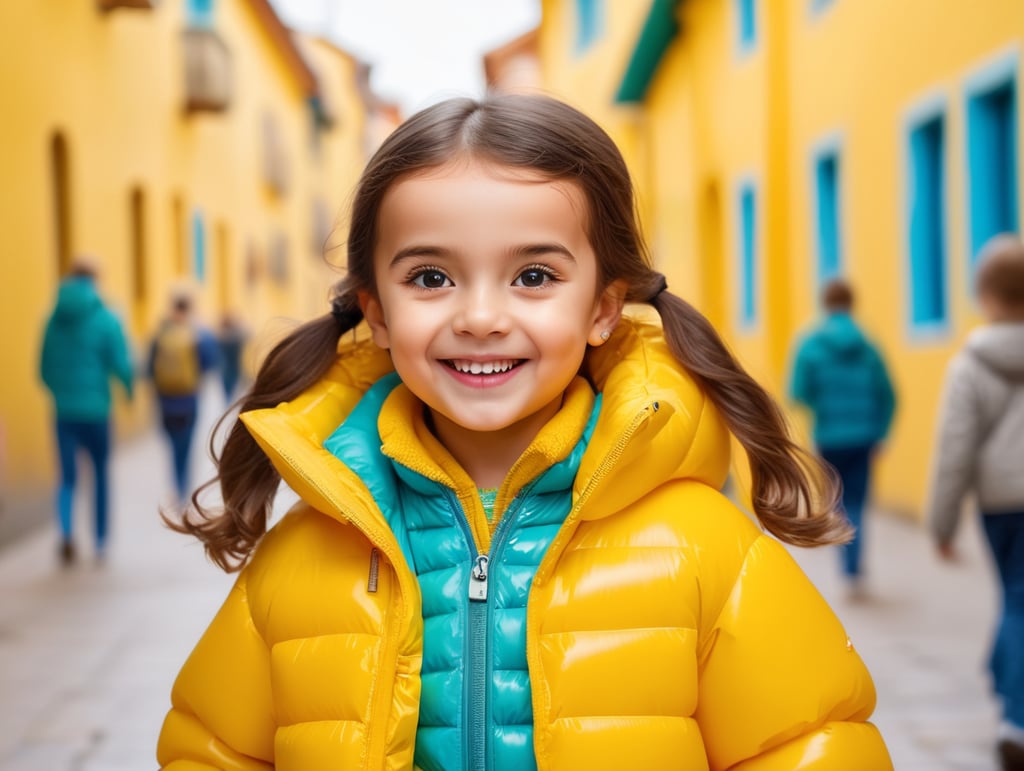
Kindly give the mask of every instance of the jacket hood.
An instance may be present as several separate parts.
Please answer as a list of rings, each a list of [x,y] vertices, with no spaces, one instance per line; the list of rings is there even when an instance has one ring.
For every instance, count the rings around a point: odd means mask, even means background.
[[[587,353],[582,372],[602,395],[602,407],[590,442],[580,464],[573,490],[574,508],[581,508],[582,519],[599,519],[628,506],[659,486],[674,479],[694,479],[720,489],[729,469],[730,438],[722,418],[702,391],[669,352],[659,323],[624,316],[608,343]],[[310,505],[338,519],[352,519],[352,506],[358,506],[373,519],[373,499],[362,485],[344,487],[340,479],[353,476],[323,445],[373,384],[392,370],[389,354],[372,343],[363,332],[355,342],[348,334],[338,346],[338,359],[323,379],[298,397],[277,407],[247,412],[240,417],[287,484]]]
[[[70,324],[77,323],[86,318],[102,305],[100,298],[92,281],[84,278],[72,278],[63,282],[58,291],[57,301],[53,314],[54,319],[63,324]]]
[[[867,344],[864,334],[849,315],[845,313],[833,313],[828,316],[820,328],[817,335],[821,343],[840,355],[846,356],[855,354],[862,350]]]
[[[975,330],[967,338],[966,347],[984,363],[1004,376],[1015,380],[1024,379],[1024,322],[988,324]]]

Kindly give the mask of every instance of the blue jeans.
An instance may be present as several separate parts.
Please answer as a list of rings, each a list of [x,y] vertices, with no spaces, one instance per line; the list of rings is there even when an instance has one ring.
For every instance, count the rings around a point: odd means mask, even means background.
[[[57,498],[57,513],[62,537],[65,542],[71,541],[73,528],[73,502],[77,476],[77,454],[80,447],[90,456],[94,474],[94,532],[97,549],[105,547],[108,525],[108,464],[110,449],[110,429],[108,420],[94,421],[59,419],[55,423],[61,473],[61,478]]]
[[[821,456],[836,469],[843,483],[842,502],[845,515],[855,530],[853,540],[841,547],[841,562],[843,573],[847,578],[854,579],[861,575],[861,559],[864,540],[864,510],[870,484],[870,464],[873,445],[855,447],[843,448],[820,449]]]
[[[189,457],[197,416],[194,410],[189,412],[175,413],[164,412],[162,416],[162,425],[171,445],[175,483],[177,493],[180,500],[185,500],[189,493]]]
[[[1002,596],[1002,603],[989,664],[996,693],[1002,698],[1004,718],[1017,726],[1024,729],[1024,510],[1011,513],[983,513],[982,521],[998,575]]]

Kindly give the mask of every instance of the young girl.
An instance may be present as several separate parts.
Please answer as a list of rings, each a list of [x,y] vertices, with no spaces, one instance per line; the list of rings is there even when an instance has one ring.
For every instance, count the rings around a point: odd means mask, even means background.
[[[397,129],[367,165],[354,200],[348,243],[348,274],[335,290],[331,313],[300,327],[269,354],[218,459],[223,512],[200,506],[179,528],[198,536],[221,568],[241,571],[233,590],[177,678],[157,753],[163,767],[253,769],[702,769],[891,768],[887,750],[869,718],[876,699],[871,679],[840,624],[785,550],[719,493],[729,467],[729,430],[751,458],[754,508],[763,527],[789,543],[814,546],[847,538],[830,482],[788,436],[778,407],[735,362],[709,324],[652,270],[637,230],[629,172],[611,140],[594,122],[560,102],[537,96],[495,96],[482,101],[455,99],[425,109]],[[264,530],[281,478],[303,499],[270,532]],[[623,315],[625,303],[648,304],[661,318],[639,312]],[[369,340],[355,329],[365,319]]]

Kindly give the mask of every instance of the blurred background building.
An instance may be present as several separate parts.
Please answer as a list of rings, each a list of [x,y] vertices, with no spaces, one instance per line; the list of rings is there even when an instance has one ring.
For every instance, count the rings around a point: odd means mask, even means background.
[[[542,18],[534,43],[539,73],[538,86],[579,106],[600,121],[622,147],[638,183],[641,213],[655,260],[674,290],[704,310],[754,375],[781,396],[792,342],[817,314],[819,289],[830,276],[848,276],[858,292],[857,314],[890,359],[900,399],[892,442],[880,459],[876,487],[879,505],[919,518],[934,439],[933,429],[944,366],[978,316],[971,299],[971,269],[981,243],[995,233],[1020,229],[1019,91],[1024,5],[1018,0],[659,0],[541,0]]]
[[[890,509],[919,517],[931,454],[939,385],[946,362],[978,316],[970,298],[971,266],[981,242],[998,231],[1020,229],[1019,93],[1024,5],[1012,0],[538,0],[540,24],[486,54],[479,64],[492,88],[543,90],[573,103],[599,120],[621,146],[638,183],[641,215],[656,262],[674,290],[705,311],[753,374],[781,396],[793,340],[816,316],[818,288],[831,275],[847,275],[859,293],[858,315],[886,352],[901,396],[895,434],[878,467],[877,502]],[[368,66],[327,38],[290,31],[267,0],[80,0],[74,3],[5,3],[0,10],[0,62],[4,76],[0,202],[4,239],[0,299],[5,377],[0,380],[0,507],[49,507],[54,463],[48,405],[35,373],[40,333],[62,273],[75,253],[94,253],[102,266],[100,289],[126,320],[137,355],[142,354],[173,285],[185,280],[196,286],[201,314],[213,324],[222,312],[235,311],[261,338],[272,337],[277,319],[306,319],[322,311],[343,252],[337,220],[368,154],[402,117],[396,104],[372,93]],[[132,432],[151,418],[145,398],[120,407],[118,426]]]
[[[92,253],[100,264],[100,292],[123,317],[140,363],[172,286],[185,282],[195,287],[199,311],[210,325],[229,311],[258,331],[275,318],[304,319],[325,310],[328,286],[338,277],[327,263],[339,261],[331,231],[371,148],[397,116],[392,106],[370,93],[367,66],[325,40],[297,35],[285,27],[266,0],[83,0],[73,3],[5,3],[0,10],[0,55],[3,75],[0,210],[4,240],[0,305],[5,375],[0,381],[0,503],[5,511],[49,507],[55,466],[48,404],[36,372],[41,332],[59,281],[75,253]],[[118,425],[129,432],[152,419],[144,387],[134,405],[120,407]]]

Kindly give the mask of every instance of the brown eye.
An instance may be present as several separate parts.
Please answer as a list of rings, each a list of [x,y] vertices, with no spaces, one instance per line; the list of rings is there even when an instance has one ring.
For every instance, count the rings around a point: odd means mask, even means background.
[[[435,269],[428,269],[416,274],[412,279],[412,283],[426,289],[437,289],[450,285],[450,281],[444,273]]]
[[[516,280],[515,284],[528,288],[538,288],[542,286],[552,278],[551,274],[544,270],[537,268],[529,268],[521,273]]]

